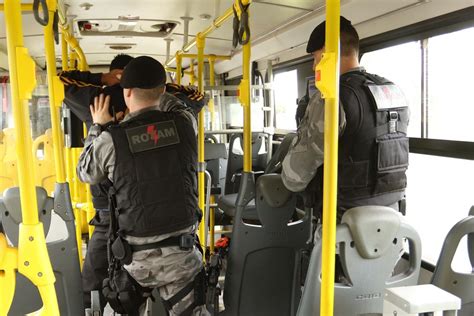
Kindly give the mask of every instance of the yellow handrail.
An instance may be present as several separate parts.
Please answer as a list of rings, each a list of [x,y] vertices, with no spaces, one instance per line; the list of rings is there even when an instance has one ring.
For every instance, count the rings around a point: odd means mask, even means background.
[[[64,97],[64,88],[58,76],[56,76],[56,63],[53,26],[54,16],[57,5],[56,0],[48,0],[47,3],[49,14],[49,21],[48,25],[44,27],[44,41],[46,56],[47,74],[50,105],[50,111],[52,128],[54,155],[56,178],[56,183],[65,183],[66,179],[64,157],[64,151],[63,153],[64,144],[63,135],[60,124],[59,113]]]
[[[21,4],[21,11],[33,11],[33,4]],[[0,11],[4,11],[4,6],[5,8],[4,4],[0,4]]]
[[[69,67],[68,62],[68,44],[65,38],[64,34],[61,34],[61,44],[62,62],[62,69],[63,71],[67,71]]]
[[[198,118],[198,204],[203,213],[203,218],[206,218],[207,214],[205,214],[205,192],[204,188],[205,184],[205,172],[204,149],[204,111],[200,110]],[[198,88],[199,92],[203,93],[203,83],[204,59],[205,37],[201,37],[201,33],[198,33],[196,37],[197,48],[198,52]],[[200,224],[199,234],[199,238],[203,247],[207,246],[203,243],[206,239],[204,235],[206,230],[204,226],[206,221],[202,220]]]
[[[324,167],[323,212],[322,245],[322,282],[321,286],[320,311],[320,315],[333,315],[334,307],[334,285],[335,263],[336,228],[337,188],[338,154],[339,110],[339,44],[340,22],[340,0],[327,0],[326,5],[326,34],[325,50],[322,59],[316,68],[316,77],[322,80],[316,81],[316,85],[321,92],[325,102],[324,145]]]
[[[38,218],[37,200],[34,182],[35,177],[30,175],[34,169],[32,165],[33,159],[31,147],[30,125],[28,111],[28,101],[36,84],[35,71],[35,64],[29,55],[27,50],[23,45],[23,35],[20,2],[13,0],[5,0],[4,5],[9,68],[10,72],[10,82],[15,128],[15,134],[17,142],[18,169],[22,215],[22,222],[19,228],[18,261],[18,271],[27,277],[38,289],[43,302],[43,307],[38,313],[42,315],[59,315],[57,299],[54,285],[55,280],[47,250],[43,227]],[[2,310],[8,310],[10,307],[2,307]]]
[[[209,54],[205,54],[204,53],[203,58],[207,59],[212,58],[215,60],[230,60],[232,56],[228,55],[219,55]],[[198,54],[190,54],[184,53],[180,55],[183,57],[181,58],[189,58],[193,59],[194,58],[198,58]]]
[[[75,52],[77,57],[79,61],[79,70],[84,71],[88,70],[88,66],[85,55],[84,54],[77,40],[71,33],[68,25],[61,25],[61,23],[59,27],[60,29],[62,34],[69,45],[71,50]]]
[[[189,83],[191,85],[195,85],[195,80],[196,80],[195,76],[194,67],[194,61],[192,58],[191,61],[189,71],[190,71],[189,76],[190,76]],[[199,51],[199,48],[198,49]]]
[[[210,253],[213,254],[215,250],[214,251],[215,237],[215,208],[209,207],[210,214],[209,215],[209,224],[210,244],[209,242],[210,248]],[[210,83],[211,86],[215,86],[215,71],[214,67],[216,58],[215,55],[210,55],[208,59],[209,61]],[[209,110],[211,114],[211,130],[215,129],[214,128],[215,115],[214,104],[213,96],[211,94],[211,99],[208,104]],[[211,196],[209,202],[211,205],[214,204],[214,196]]]
[[[230,8],[225,11],[224,14],[214,20],[212,24],[200,33],[202,38],[205,38],[216,29],[220,27],[227,19],[233,16],[233,10],[231,6]],[[195,37],[192,41],[187,44],[183,49],[178,51],[174,56],[165,63],[166,66],[170,66],[176,59],[178,55],[188,52],[197,42],[197,37]],[[244,0],[242,1],[244,5],[248,4],[251,0]],[[238,4],[236,7],[238,8]]]
[[[243,147],[244,151],[243,158],[243,171],[248,173],[252,171],[252,150],[251,141],[252,137],[251,132],[251,111],[250,88],[250,69],[251,47],[251,41],[250,38],[242,48],[242,65],[243,73],[241,82],[239,86],[239,98],[243,107],[244,119]],[[249,4],[251,1],[242,1],[243,6]],[[250,35],[245,32],[244,35],[246,39]],[[236,0],[233,6],[239,7]],[[246,10],[250,15],[250,7]],[[240,11],[237,12],[240,16]]]
[[[176,82],[179,86],[181,83],[181,78],[182,62],[182,58],[178,51],[175,56],[176,56]]]

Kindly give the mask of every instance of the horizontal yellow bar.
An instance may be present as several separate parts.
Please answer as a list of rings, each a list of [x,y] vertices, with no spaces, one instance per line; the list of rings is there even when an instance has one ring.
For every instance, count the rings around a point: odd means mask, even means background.
[[[214,20],[211,25],[201,32],[200,33],[201,38],[205,38],[206,37],[216,29],[220,27],[227,19],[233,16],[233,10],[231,6],[230,8],[225,11],[222,15]],[[181,50],[176,53],[179,54],[184,54],[184,53],[189,51],[190,49],[196,45],[196,38],[195,38],[190,42]],[[176,55],[175,55],[164,64],[168,66],[176,60]],[[242,2],[244,6],[248,4],[252,1],[250,0],[243,0]]]
[[[206,59],[213,58],[216,60],[230,60],[231,58],[231,56],[223,55],[218,55],[206,54],[202,57]],[[198,55],[196,54],[182,54],[180,55],[184,58],[198,58]]]
[[[33,11],[33,4],[21,4],[21,10],[24,11]],[[4,11],[4,4],[2,4],[4,3],[0,4],[0,11]]]

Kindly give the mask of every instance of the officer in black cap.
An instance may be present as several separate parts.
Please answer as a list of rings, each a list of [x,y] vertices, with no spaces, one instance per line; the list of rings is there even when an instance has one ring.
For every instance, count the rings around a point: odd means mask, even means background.
[[[66,106],[71,112],[71,120],[74,121],[74,117],[80,120],[89,129],[92,123],[92,119],[89,108],[95,97],[102,93],[109,96],[111,101],[111,106],[109,110],[111,115],[115,114],[119,117],[125,112],[126,106],[123,94],[123,90],[120,86],[120,77],[125,66],[134,58],[128,55],[118,54],[112,61],[109,67],[109,72],[105,73],[92,73],[88,71],[79,71],[77,70],[60,72],[59,77],[64,84],[65,92],[65,97],[64,102]],[[106,277],[108,264],[107,257],[106,234],[109,224],[108,199],[107,195],[110,185],[110,181],[106,180],[91,187],[92,201],[96,214],[89,224],[95,226],[94,231],[89,241],[86,255],[82,271],[82,279],[84,294],[84,302],[87,308],[90,306],[90,291],[101,289],[102,283]],[[101,298],[101,305],[104,306],[105,302]],[[79,138],[83,137],[81,128]],[[70,133],[77,132],[71,130]],[[75,126],[72,122],[71,126]]]
[[[348,19],[340,17],[340,57],[339,152],[338,209],[339,219],[347,208],[364,205],[377,205],[390,206],[397,210],[403,203],[406,184],[406,171],[408,164],[408,139],[406,135],[409,115],[407,102],[398,86],[386,79],[376,75],[367,73],[364,68],[359,66],[359,35]],[[317,212],[322,210],[322,172],[324,141],[324,101],[318,89],[310,100],[298,130],[298,136],[291,147],[283,162],[282,175],[283,182],[288,189],[295,192],[306,190],[313,196]],[[325,51],[325,22],[321,22],[312,32],[307,45],[307,52],[313,55],[315,67],[321,60]]]
[[[119,125],[104,128],[112,119],[108,111],[109,99],[102,95],[90,106],[94,124],[90,130],[77,170],[80,180],[93,184],[108,178],[113,184],[110,196],[113,206],[111,219],[110,242],[111,256],[109,280],[104,281],[104,294],[112,308],[117,312],[136,315],[150,290],[157,287],[165,307],[171,315],[207,315],[202,298],[196,301],[201,284],[195,282],[201,274],[202,267],[201,254],[195,247],[195,231],[201,215],[198,205],[197,192],[197,124],[192,110],[176,97],[165,92],[166,75],[163,66],[151,57],[143,56],[136,58],[128,64],[122,75],[121,84],[124,90],[124,98],[130,112]],[[123,270],[128,272],[130,286],[116,287],[124,277]]]

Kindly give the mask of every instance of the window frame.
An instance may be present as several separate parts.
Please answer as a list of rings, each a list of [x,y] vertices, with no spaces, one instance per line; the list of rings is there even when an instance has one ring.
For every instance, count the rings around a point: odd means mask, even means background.
[[[474,27],[474,7],[468,7],[463,9],[422,21],[360,40],[360,47],[359,60],[366,53],[385,48],[416,41],[423,43],[425,39],[458,31],[468,28]],[[423,95],[419,110],[422,110],[421,127],[421,138],[410,138],[410,152],[445,157],[474,160],[474,142],[459,141],[453,140],[440,140],[427,137],[428,124],[426,117],[428,109]],[[423,59],[426,52],[422,50],[422,67],[426,67]],[[426,83],[427,78],[423,77],[422,86]],[[422,69],[422,77],[425,73]]]

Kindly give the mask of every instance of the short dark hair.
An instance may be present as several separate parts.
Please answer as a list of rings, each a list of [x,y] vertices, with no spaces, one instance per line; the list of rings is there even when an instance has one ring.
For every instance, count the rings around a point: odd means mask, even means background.
[[[341,24],[340,37],[341,56],[349,56],[353,54],[358,55],[359,51],[359,37],[357,32],[354,27],[350,24]]]
[[[127,64],[134,58],[130,56],[125,54],[119,54],[115,56],[110,65],[109,70],[110,71],[114,70],[115,69],[124,69]]]
[[[342,16],[340,18],[340,30],[341,56],[348,56],[354,54],[358,54],[359,50],[359,37],[357,32],[349,20],[348,20]],[[306,47],[307,53],[312,53],[323,48],[325,44],[325,29],[326,21],[323,21],[313,30],[308,41],[307,48]]]

